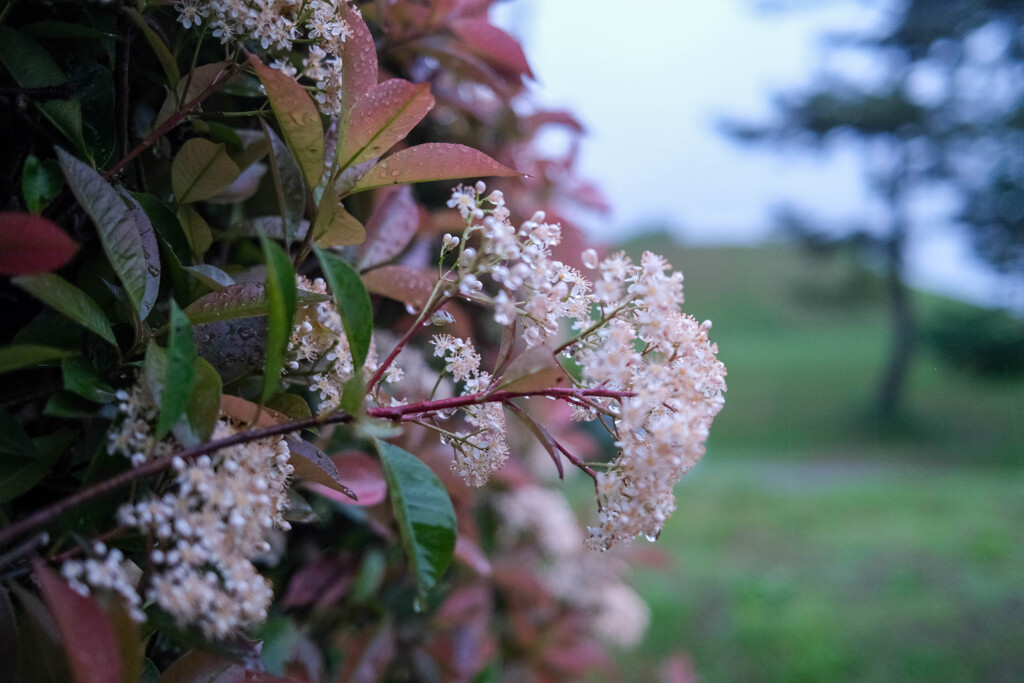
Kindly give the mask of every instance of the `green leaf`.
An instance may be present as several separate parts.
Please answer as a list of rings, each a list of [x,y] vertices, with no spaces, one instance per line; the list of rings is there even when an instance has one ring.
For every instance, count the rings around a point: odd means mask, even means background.
[[[276,411],[284,415],[293,420],[297,420],[306,419],[312,417],[312,413],[306,400],[295,394],[282,392],[274,395],[272,398],[265,402],[266,407]]]
[[[266,66],[254,55],[248,54],[248,59],[264,87],[285,141],[302,171],[309,187],[315,187],[320,183],[323,172],[325,155],[323,127],[318,109],[305,88],[292,77],[282,71]]]
[[[198,357],[195,362],[196,380],[186,408],[186,421],[178,423],[172,430],[176,438],[187,447],[208,441],[210,439],[220,414],[219,410],[222,391],[222,380],[216,369],[204,359]]]
[[[374,86],[357,101],[352,109],[348,129],[339,134],[337,161],[337,169],[344,169],[381,156],[402,139],[420,122],[433,107],[435,101],[428,83],[415,84],[402,79],[391,79]]]
[[[188,242],[192,254],[197,258],[202,257],[210,247],[213,241],[211,229],[202,216],[192,207],[186,204],[178,206],[177,217],[183,232]]]
[[[144,17],[131,7],[124,8],[132,21],[142,32],[157,58],[172,88],[177,86],[181,79],[180,71],[174,58],[158,34],[149,26]]]
[[[64,183],[59,165],[53,159],[48,159],[44,162],[34,155],[28,155],[25,160],[22,170],[22,194],[27,208],[30,213],[37,214],[41,212],[59,195]]]
[[[153,228],[144,210],[127,192],[117,190],[93,169],[58,147],[57,155],[66,179],[81,206],[85,209],[98,231],[107,257],[141,319],[145,318],[155,301],[159,286],[159,252]]]
[[[31,488],[49,473],[51,463],[44,462],[35,446],[16,419],[0,406],[0,503],[5,503],[17,497]]]
[[[350,347],[356,372],[364,365],[371,341],[373,324],[372,303],[357,271],[340,258],[317,247],[314,247],[326,279],[334,295],[336,303]]]
[[[199,265],[183,268],[189,273],[211,290],[217,290],[230,285],[236,284],[233,278],[227,273],[213,265],[207,264],[199,264]]]
[[[197,353],[191,325],[187,317],[172,300],[170,315],[170,331],[168,341],[166,374],[160,404],[160,412],[156,430],[156,438],[161,440],[186,411],[189,399],[195,387]]]
[[[427,143],[400,150],[381,161],[368,172],[356,183],[350,193],[355,193],[390,185],[445,180],[496,176],[503,177],[522,177],[522,173],[504,166],[482,152],[463,145],[447,143]]]
[[[442,576],[453,558],[457,532],[457,520],[451,501],[441,481],[427,465],[410,453],[399,447],[379,439],[373,439],[383,466],[393,510],[406,553],[416,581],[420,602]]]
[[[189,77],[180,80],[174,92],[168,94],[163,103],[153,123],[153,130],[158,128],[173,115],[180,105],[185,105],[193,101],[212,85],[227,78],[230,62],[224,61],[198,66],[192,71]],[[185,90],[187,84],[187,93]]]
[[[49,273],[13,278],[12,282],[53,308],[101,337],[116,347],[117,343],[111,326],[103,311],[95,301],[82,291],[59,276]]]
[[[65,390],[72,392],[90,401],[98,403],[106,403],[114,399],[114,389],[104,382],[88,359],[82,356],[73,356],[63,360],[61,366]]]
[[[361,244],[365,239],[366,234],[363,225],[347,211],[341,203],[335,186],[331,184],[327,188],[322,196],[313,226],[315,244],[323,248],[327,248],[335,246],[347,246]]]
[[[357,372],[344,384],[340,405],[343,410],[351,415],[357,415],[362,412],[363,400],[366,394],[366,379],[362,372]]]
[[[74,356],[76,352],[70,350],[35,344],[17,344],[0,348],[0,374],[34,366],[40,363]]]
[[[202,296],[183,310],[194,325],[220,321],[268,315],[268,304],[263,283],[244,282],[226,286],[221,289]],[[296,290],[297,298],[297,307],[303,307],[331,300],[327,296],[303,290]]]
[[[292,332],[297,305],[297,301],[294,271],[289,257],[279,245],[264,237],[261,241],[266,261],[267,271],[266,293],[267,307],[267,335],[264,380],[261,403],[277,393],[284,362],[284,354]]]
[[[95,62],[87,61],[79,64],[70,72],[69,79],[80,102],[82,121],[83,137],[91,152],[90,157],[100,169],[108,164],[116,148],[115,85],[111,70]]]
[[[37,88],[62,85],[68,81],[65,74],[48,52],[33,39],[5,25],[0,25],[0,60],[20,87]],[[35,104],[48,120],[85,156],[89,153],[83,137],[81,105],[77,98],[70,97],[66,99],[56,99],[39,102]]]
[[[171,177],[172,187],[175,197],[179,203],[185,204],[204,200],[214,196],[229,186],[240,174],[240,170],[228,154],[225,145],[212,142],[203,138],[190,138],[181,148],[172,162]]]
[[[265,132],[270,142],[270,164],[278,201],[278,208],[283,221],[283,235],[286,250],[290,249],[291,244],[295,237],[297,229],[305,211],[306,195],[301,172],[288,148],[265,122],[261,121]]]

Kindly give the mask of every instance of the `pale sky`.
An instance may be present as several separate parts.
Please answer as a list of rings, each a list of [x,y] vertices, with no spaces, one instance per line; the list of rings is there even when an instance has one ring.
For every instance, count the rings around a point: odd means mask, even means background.
[[[756,13],[753,0],[648,0],[640,4],[613,0],[515,0],[494,6],[498,22],[521,39],[538,80],[534,89],[542,104],[571,109],[588,129],[580,160],[582,175],[599,183],[616,211],[607,219],[589,215],[583,222],[593,233],[612,240],[640,227],[667,226],[687,242],[711,244],[751,242],[770,235],[770,209],[787,200],[817,216],[843,221],[870,220],[877,208],[864,187],[855,149],[819,154],[794,148],[779,152],[740,147],[717,131],[715,122],[725,115],[759,122],[769,115],[773,94],[801,88],[814,76],[823,54],[821,33],[871,27],[878,17],[856,2],[826,2],[815,8],[772,14]],[[962,237],[929,221],[929,229],[921,231],[911,261],[912,280],[928,288],[978,299],[988,298],[998,285],[971,260]],[[923,208],[940,204],[940,199],[927,197],[920,204]]]

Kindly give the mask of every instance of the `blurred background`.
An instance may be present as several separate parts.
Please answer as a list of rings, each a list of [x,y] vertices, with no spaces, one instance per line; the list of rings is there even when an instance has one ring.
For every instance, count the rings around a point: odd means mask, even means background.
[[[542,103],[572,110],[589,132],[577,154],[581,175],[598,182],[613,211],[575,217],[591,234],[635,254],[647,249],[663,253],[686,274],[687,312],[710,320],[730,376],[726,407],[713,428],[707,456],[678,489],[678,511],[634,579],[654,611],[648,638],[626,665],[665,659],[707,681],[1024,681],[1024,2],[992,0],[721,0],[714,2],[575,0],[517,0],[496,6],[502,25],[525,43]],[[573,141],[551,134],[544,144],[567,150]]]

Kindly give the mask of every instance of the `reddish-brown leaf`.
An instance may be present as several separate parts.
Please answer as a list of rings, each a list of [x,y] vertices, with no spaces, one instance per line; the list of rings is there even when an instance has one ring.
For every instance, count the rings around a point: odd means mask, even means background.
[[[471,51],[499,70],[533,78],[533,74],[527,61],[519,42],[500,29],[494,26],[486,19],[474,19],[466,18],[451,22],[450,27],[452,31],[463,43]]]
[[[490,88],[503,100],[507,101],[522,87],[521,80],[517,77],[511,82],[481,58],[471,52],[450,36],[434,35],[419,39],[409,44],[410,48],[436,59],[455,75],[484,85]]]
[[[55,224],[46,218],[25,213],[9,212],[0,212],[0,275],[27,275],[55,271],[70,262],[79,248],[78,244]]]
[[[344,169],[368,160],[378,158],[408,134],[426,115],[434,107],[434,99],[428,83],[415,84],[402,79],[392,79],[375,85],[356,102],[351,111],[348,129],[340,132],[337,158],[338,168]]]
[[[486,577],[490,576],[492,569],[491,564],[487,556],[476,542],[461,532],[457,538],[454,554],[455,559],[481,576]]]
[[[339,478],[358,497],[358,501],[320,484],[309,484],[310,490],[340,503],[359,506],[373,506],[385,501],[387,489],[386,481],[379,460],[359,451],[343,451],[332,456],[331,460],[337,469]]]
[[[520,172],[504,166],[482,152],[464,145],[448,143],[426,143],[399,151],[382,160],[361,178],[351,192],[355,193],[389,185],[469,178],[523,176]]]
[[[366,229],[367,239],[362,248],[359,263],[359,270],[370,269],[381,265],[393,259],[403,251],[417,232],[420,220],[419,208],[414,199],[411,188],[406,185],[382,189],[381,198],[367,222]]]
[[[359,13],[346,2],[337,3],[338,14],[348,25],[352,32],[345,41],[342,52],[342,92],[343,122],[346,128],[351,118],[352,107],[378,82],[378,66],[376,49],[372,35]]]
[[[548,388],[569,386],[570,382],[568,376],[550,348],[540,346],[526,350],[507,365],[504,371],[500,389],[516,392],[531,392]]]
[[[363,283],[368,292],[400,301],[416,309],[422,309],[427,303],[435,285],[434,278],[421,271],[404,265],[387,265],[370,271],[362,275]]]
[[[249,61],[264,87],[285,141],[302,170],[309,188],[315,188],[320,182],[324,166],[324,132],[318,109],[306,90],[292,77],[280,70],[267,66],[254,55],[246,52]]]
[[[78,683],[108,683],[122,680],[122,665],[117,635],[113,622],[94,598],[83,596],[72,590],[65,580],[44,565],[36,560],[34,567],[44,600],[56,623],[62,639],[73,678]]]

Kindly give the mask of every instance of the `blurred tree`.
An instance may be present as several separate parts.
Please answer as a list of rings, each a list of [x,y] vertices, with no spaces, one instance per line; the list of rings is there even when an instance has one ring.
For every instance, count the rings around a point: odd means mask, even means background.
[[[1024,4],[1007,0],[891,0],[881,4],[881,26],[870,32],[829,36],[828,47],[831,52],[851,52],[873,59],[872,78],[827,69],[805,90],[776,97],[774,120],[767,123],[724,122],[725,132],[740,141],[794,143],[817,148],[832,144],[858,145],[864,153],[864,171],[885,212],[882,224],[867,232],[860,228],[843,235],[842,227],[813,228],[802,218],[799,233],[806,242],[821,243],[823,233],[850,239],[882,255],[886,275],[892,334],[891,351],[878,388],[876,407],[883,416],[892,417],[899,413],[917,334],[905,280],[905,258],[911,219],[906,206],[911,192],[939,182],[955,189],[962,202],[954,219],[969,227],[979,254],[1001,270],[1024,272],[1024,107]]]

